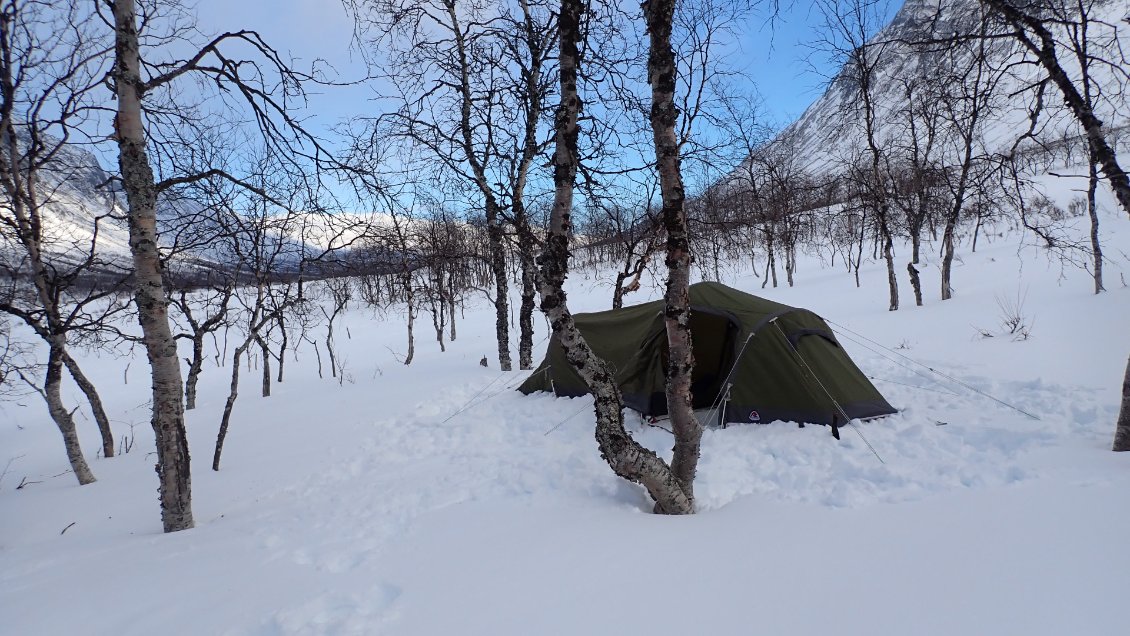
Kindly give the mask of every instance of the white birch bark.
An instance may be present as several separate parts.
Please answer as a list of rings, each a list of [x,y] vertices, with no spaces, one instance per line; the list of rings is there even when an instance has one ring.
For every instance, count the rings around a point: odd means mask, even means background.
[[[593,396],[596,421],[596,437],[601,454],[616,474],[626,479],[643,485],[655,501],[658,512],[691,513],[693,508],[677,479],[663,460],[631,438],[623,426],[623,400],[612,373],[606,363],[595,355],[578,330],[568,307],[563,285],[567,274],[573,193],[578,163],[577,140],[578,136],[577,119],[581,104],[577,89],[577,73],[579,61],[580,20],[585,7],[583,0],[562,0],[559,22],[561,103],[555,118],[555,151],[553,161],[555,190],[549,231],[540,261],[541,308],[549,320],[554,334],[561,342],[569,362],[585,382]]]
[[[140,53],[135,0],[115,0],[112,5],[116,40],[114,67],[111,74],[117,99],[116,127],[121,176],[128,203],[128,223],[135,278],[135,300],[147,355],[151,366],[152,394],[152,425],[156,439],[160,502],[164,532],[172,532],[192,528],[194,524],[191,505],[191,482],[188,444],[184,426],[183,387],[176,345],[169,322],[156,229],[156,185],[146,150],[146,138],[142,114],[145,85],[140,74]]]

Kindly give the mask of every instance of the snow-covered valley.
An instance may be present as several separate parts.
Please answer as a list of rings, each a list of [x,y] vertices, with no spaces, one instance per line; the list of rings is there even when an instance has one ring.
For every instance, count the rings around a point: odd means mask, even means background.
[[[260,398],[249,379],[237,404],[221,472],[210,471],[211,452],[230,373],[210,362],[201,377],[199,408],[188,413],[197,528],[161,535],[143,353],[89,356],[83,362],[102,392],[118,436],[138,437],[130,453],[91,462],[99,482],[80,488],[70,474],[57,431],[36,395],[2,403],[0,423],[0,634],[188,634],[682,634],[1116,634],[1130,560],[1117,546],[1130,528],[1128,458],[1109,452],[1126,352],[1130,350],[1129,221],[1110,211],[1102,216],[1109,292],[1093,295],[1087,272],[1061,263],[1024,233],[1002,227],[984,233],[975,254],[963,242],[953,301],[937,301],[938,272],[932,255],[922,268],[927,305],[886,312],[886,278],[881,262],[865,265],[858,290],[851,274],[816,254],[801,256],[795,288],[760,289],[761,279],[734,263],[721,282],[786,304],[808,307],[828,319],[853,358],[900,413],[843,430],[840,442],[825,427],[776,422],[707,430],[696,489],[700,514],[684,518],[653,516],[644,491],[615,477],[600,458],[592,435],[591,400],[522,395],[513,389],[527,374],[478,366],[493,349],[493,316],[484,299],[467,307],[445,354],[419,328],[416,361],[407,368],[396,360],[405,345],[403,316],[354,306],[337,329],[345,376],[319,379],[312,349],[301,348],[271,398]],[[569,298],[575,311],[605,310],[611,298],[605,273],[574,272]],[[1025,340],[1002,334],[999,300],[1020,296],[1031,335]],[[668,456],[671,435],[628,414],[635,438]],[[99,446],[93,422],[80,414],[80,434],[91,459]],[[646,287],[628,302],[655,299],[661,292]],[[544,351],[545,324],[538,326],[536,356]],[[1036,421],[978,392],[1038,416]]]

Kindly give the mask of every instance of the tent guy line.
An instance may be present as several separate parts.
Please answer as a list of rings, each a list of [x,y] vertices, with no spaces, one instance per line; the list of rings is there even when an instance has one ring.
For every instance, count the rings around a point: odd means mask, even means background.
[[[875,457],[879,460],[881,464],[885,464],[885,462],[873,446],[866,438],[855,424],[855,420],[849,416],[841,405],[823,383],[815,372],[800,353],[796,347],[792,349],[795,356],[810,374],[817,384],[825,393],[836,408],[845,419],[845,425],[852,428]],[[774,325],[784,338],[788,339],[787,335],[777,322],[777,318],[773,318],[769,323]],[[839,439],[836,422],[835,424],[834,418],[831,425],[833,433],[837,440]],[[812,387],[808,387],[810,391]]]
[[[1016,411],[1036,421],[1041,421],[1039,417],[956,378],[940,371],[891,349],[830,319],[826,319],[827,322],[834,325],[838,328],[865,340],[901,358],[926,369],[940,377],[944,378],[969,390],[984,397],[988,398],[1008,408]],[[865,346],[857,340],[849,337],[853,342]]]

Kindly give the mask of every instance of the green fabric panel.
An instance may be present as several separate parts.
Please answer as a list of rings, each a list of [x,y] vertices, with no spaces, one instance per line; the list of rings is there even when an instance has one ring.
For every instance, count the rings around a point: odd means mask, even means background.
[[[622,389],[626,391],[625,380],[630,380],[630,386],[648,382],[650,358],[654,356],[654,352],[644,355],[644,345],[658,332],[662,331],[662,300],[622,309],[575,315],[574,320],[586,341],[596,354],[610,364]],[[518,389],[524,393],[542,390],[568,396],[584,395],[588,392],[584,382],[567,361],[564,350],[557,338],[551,338],[544,361]],[[662,379],[661,366],[659,374]]]
[[[833,332],[820,317],[806,310],[795,310],[779,317],[773,322],[763,325],[753,337],[735,372],[738,378],[731,395],[733,403],[747,405],[755,410],[759,407],[767,411],[810,412],[806,421],[830,421],[832,415],[838,413],[836,402],[847,410],[849,416],[869,416],[895,412],[842,348],[834,342]],[[857,414],[846,408],[846,404],[879,405],[874,413]],[[796,350],[790,342],[790,336],[795,336]],[[825,334],[829,339],[809,331]]]
[[[729,414],[730,421],[746,421],[750,413],[828,424],[837,413],[836,402],[852,417],[868,417],[896,412],[841,348],[827,324],[817,314],[764,299],[712,282],[691,285],[692,327],[697,365],[691,382],[695,408],[708,408],[725,389],[727,379],[731,383],[730,404],[736,407]],[[662,316],[664,302],[660,300],[617,310],[575,315],[576,324],[596,354],[611,363],[628,406],[647,414],[665,415],[664,377],[667,347]],[[558,340],[550,341],[545,360],[518,389],[526,393],[544,389],[567,397],[587,394],[587,388],[568,363]]]
[[[796,360],[787,339],[776,329],[774,323],[769,323],[753,334],[745,351],[738,363],[732,378],[731,402],[748,405],[758,410],[809,410],[818,412],[831,411],[831,402],[821,393],[816,392],[803,372],[803,368]]]

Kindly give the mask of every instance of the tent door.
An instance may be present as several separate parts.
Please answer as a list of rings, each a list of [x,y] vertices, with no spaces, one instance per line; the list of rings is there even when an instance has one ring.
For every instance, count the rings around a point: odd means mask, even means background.
[[[693,308],[690,323],[692,333],[695,364],[692,374],[692,400],[694,409],[710,408],[723,390],[723,383],[733,364],[734,342],[737,326],[731,318],[723,314],[705,311],[700,308]]]
[[[690,322],[695,360],[691,388],[693,408],[697,410],[710,408],[723,390],[723,384],[734,363],[735,348],[734,343],[738,329],[736,320],[719,311],[692,306]],[[665,390],[662,378],[658,376],[654,391],[650,397],[648,412],[655,415],[668,414]],[[660,346],[661,370],[668,368],[669,350],[665,334],[661,329],[650,342],[655,342]]]

